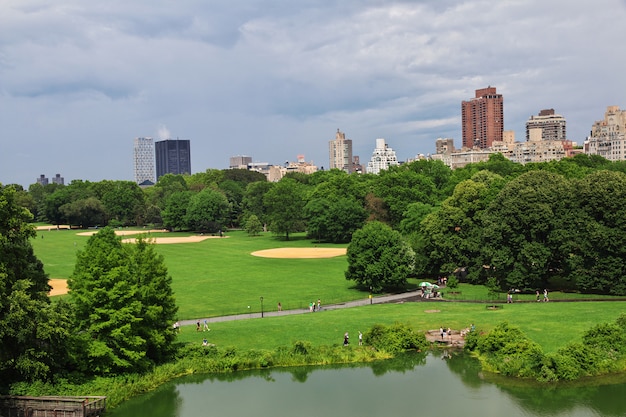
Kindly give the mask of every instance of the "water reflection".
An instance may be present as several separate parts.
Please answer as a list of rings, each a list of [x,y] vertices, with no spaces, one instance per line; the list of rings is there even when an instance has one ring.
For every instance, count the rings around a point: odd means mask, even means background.
[[[478,362],[458,352],[447,354],[438,352],[433,354],[406,354],[392,360],[367,364],[315,367],[280,368],[268,370],[211,375],[196,375],[182,378],[165,385],[155,392],[127,403],[107,413],[111,417],[149,416],[154,417],[242,416],[248,414],[260,416],[295,416],[302,417],[326,415],[351,416],[437,416],[441,415],[486,416],[620,416],[626,415],[626,404],[622,399],[626,393],[626,379],[585,381],[586,385],[575,384],[541,385],[527,381],[482,375]]]

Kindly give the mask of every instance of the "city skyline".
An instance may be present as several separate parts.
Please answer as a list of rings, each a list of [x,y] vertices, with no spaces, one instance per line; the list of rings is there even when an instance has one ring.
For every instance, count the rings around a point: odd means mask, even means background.
[[[193,140],[192,172],[227,168],[232,155],[251,155],[254,160],[278,164],[302,154],[320,168],[328,169],[328,144],[339,127],[353,142],[353,154],[368,159],[376,138],[385,138],[401,161],[435,152],[436,138],[453,138],[458,147],[461,143],[461,102],[473,96],[475,90],[492,85],[504,96],[504,130],[514,130],[518,141],[524,140],[526,121],[540,110],[554,108],[567,119],[567,139],[581,143],[588,136],[595,121],[602,120],[607,106],[626,108],[626,79],[621,75],[626,59],[619,51],[625,34],[626,4],[623,0],[601,0],[590,5],[562,0],[490,3],[474,0],[336,2],[315,0],[301,4],[279,0],[242,4],[215,2],[209,5],[112,0],[102,4],[74,1],[8,0],[0,4],[0,183],[32,184],[39,174],[62,172],[67,184],[73,180],[133,180],[133,137],[153,137],[155,141],[179,137]]]

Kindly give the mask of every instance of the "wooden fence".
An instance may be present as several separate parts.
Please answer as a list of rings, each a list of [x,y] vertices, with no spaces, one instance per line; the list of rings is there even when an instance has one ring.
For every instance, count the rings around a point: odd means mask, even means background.
[[[106,397],[101,396],[59,397],[55,396],[37,397],[17,396],[0,396],[0,417],[97,417],[103,414],[106,408]]]

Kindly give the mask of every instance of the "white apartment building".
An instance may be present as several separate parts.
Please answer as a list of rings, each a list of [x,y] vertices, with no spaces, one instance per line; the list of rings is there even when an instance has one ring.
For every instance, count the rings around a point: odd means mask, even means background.
[[[156,183],[155,172],[155,148],[153,138],[149,137],[138,137],[134,139],[134,181],[138,184],[149,182],[153,184]]]
[[[585,143],[585,152],[588,154],[594,154],[599,155],[611,161],[617,161],[626,160],[626,111],[621,109],[617,106],[608,106],[603,120],[597,121],[593,124],[591,131],[591,135]]]
[[[395,151],[391,148],[385,143],[385,139],[381,138],[376,139],[376,147],[373,152],[372,156],[367,166],[366,171],[368,173],[378,174],[382,170],[386,170],[391,166],[398,165],[398,163]]]

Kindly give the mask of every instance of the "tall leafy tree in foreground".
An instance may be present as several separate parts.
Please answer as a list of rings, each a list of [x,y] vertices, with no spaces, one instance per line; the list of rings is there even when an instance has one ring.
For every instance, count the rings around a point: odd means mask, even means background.
[[[171,280],[162,260],[146,242],[140,239],[136,245],[124,245],[111,228],[105,228],[90,238],[84,250],[78,253],[75,269],[68,283],[76,317],[76,330],[80,336],[83,371],[99,374],[113,374],[145,370],[167,357],[175,336],[171,324],[175,319],[176,308],[170,285]]]
[[[345,279],[356,281],[359,286],[377,293],[387,290],[401,288],[406,285],[408,276],[413,273],[415,266],[415,252],[399,233],[381,222],[370,222],[353,234],[352,241],[347,249],[348,269],[345,273]]]
[[[47,294],[49,291],[48,278],[43,269],[43,265],[34,254],[30,239],[36,236],[35,230],[27,223],[33,219],[31,213],[16,202],[14,189],[10,187],[4,188],[0,184],[0,376],[0,384],[9,384],[16,381],[40,379],[48,377],[59,368],[65,365],[65,343],[68,335],[67,328],[64,324],[68,318],[68,313],[63,303],[51,307]]]

